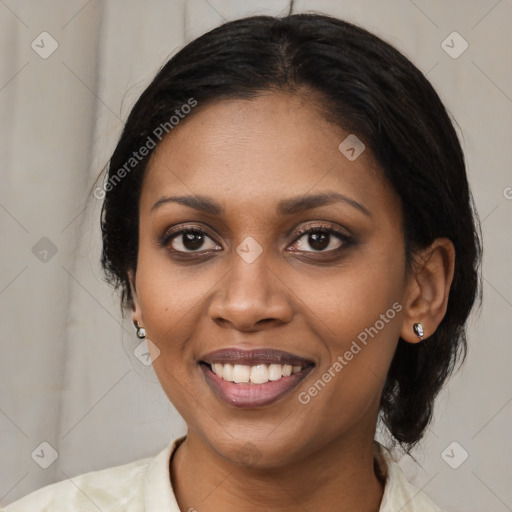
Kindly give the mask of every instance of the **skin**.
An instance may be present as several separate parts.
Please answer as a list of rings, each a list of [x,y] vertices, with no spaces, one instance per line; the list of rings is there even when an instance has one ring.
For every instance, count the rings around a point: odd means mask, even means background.
[[[187,424],[189,433],[171,463],[173,486],[181,511],[194,508],[200,512],[248,511],[337,510],[378,511],[384,490],[373,469],[373,442],[381,392],[399,336],[412,344],[420,341],[411,328],[415,322],[422,322],[426,338],[434,332],[445,314],[455,255],[450,240],[440,239],[416,257],[412,272],[406,272],[400,200],[384,179],[368,148],[354,161],[349,161],[337,148],[349,133],[325,121],[310,96],[273,92],[248,100],[222,100],[199,107],[173,130],[156,149],[147,168],[140,199],[139,251],[137,269],[130,273],[134,304],[132,319],[146,328],[147,337],[161,352],[152,364],[164,390]],[[272,405],[257,409],[239,409],[222,402],[207,385],[197,361],[208,352],[225,347],[282,349],[313,361],[316,367],[296,389]],[[396,302],[403,307],[325,387],[305,405],[298,400],[298,393],[308,390],[365,329],[374,324]],[[364,205],[370,214],[341,201],[289,215],[276,214],[276,205],[283,198],[335,191]],[[195,195],[208,196],[224,207],[224,213],[214,216],[171,201],[151,209],[162,196]],[[330,226],[352,236],[350,245],[332,234],[322,250],[315,250],[308,235],[297,235],[298,228],[309,224]],[[173,226],[200,228],[206,233],[203,245],[194,249],[179,235],[165,245],[158,243]],[[264,251],[251,264],[242,259],[235,250],[250,235]],[[184,255],[179,260],[172,249]]]

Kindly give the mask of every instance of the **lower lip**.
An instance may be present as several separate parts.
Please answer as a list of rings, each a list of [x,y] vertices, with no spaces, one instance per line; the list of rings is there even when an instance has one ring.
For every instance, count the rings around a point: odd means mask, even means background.
[[[255,408],[264,407],[272,404],[293,390],[309,373],[313,367],[312,365],[304,368],[299,372],[275,381],[271,381],[262,384],[242,383],[235,383],[227,381],[219,377],[212,371],[208,365],[201,363],[200,366],[207,383],[210,387],[223,401],[232,406],[239,408]]]

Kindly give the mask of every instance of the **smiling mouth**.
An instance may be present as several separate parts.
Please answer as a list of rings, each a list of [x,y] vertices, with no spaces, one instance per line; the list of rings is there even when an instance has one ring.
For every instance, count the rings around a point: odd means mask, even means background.
[[[203,357],[199,364],[207,384],[217,397],[231,406],[239,408],[258,408],[268,406],[290,393],[311,371],[315,365],[312,361],[284,352],[268,349],[255,350],[223,349]]]
[[[309,366],[283,364],[259,364],[251,365],[214,363],[212,364],[204,363],[216,376],[228,382],[236,383],[265,384],[263,383],[278,381],[285,377],[300,373],[303,369]]]

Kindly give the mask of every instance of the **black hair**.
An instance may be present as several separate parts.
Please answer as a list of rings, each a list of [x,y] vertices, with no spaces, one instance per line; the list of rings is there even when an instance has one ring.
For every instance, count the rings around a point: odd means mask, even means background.
[[[196,111],[210,101],[225,98],[253,98],[264,92],[281,91],[296,92],[305,90],[316,96],[323,115],[338,126],[357,135],[371,151],[384,175],[401,199],[404,223],[403,227],[408,266],[417,250],[428,247],[437,237],[448,237],[454,245],[456,253],[455,269],[445,316],[435,333],[421,343],[411,344],[400,338],[381,396],[380,417],[394,438],[408,450],[421,439],[432,417],[434,400],[458,360],[463,361],[467,352],[466,321],[477,297],[481,297],[481,238],[478,217],[468,184],[463,153],[452,122],[438,95],[423,74],[400,52],[378,37],[355,25],[330,16],[315,14],[296,14],[283,17],[253,16],[225,23],[187,44],[164,65],[133,107],[109,163],[101,221],[103,243],[102,264],[108,281],[122,291],[121,307],[131,307],[133,303],[127,271],[136,269],[138,246],[138,206],[144,172],[153,149],[141,158],[139,149],[172,129],[171,117],[185,105],[197,104]],[[137,161],[131,159],[136,152]]]

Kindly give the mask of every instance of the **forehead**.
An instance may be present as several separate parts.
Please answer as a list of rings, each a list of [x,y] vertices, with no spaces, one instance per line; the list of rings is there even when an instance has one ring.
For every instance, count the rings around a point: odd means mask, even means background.
[[[173,195],[193,194],[214,196],[229,210],[230,206],[236,208],[237,202],[262,210],[286,197],[328,190],[337,191],[364,204],[368,203],[379,209],[395,210],[397,206],[397,198],[376,164],[369,149],[365,149],[354,161],[338,148],[351,134],[328,122],[321,115],[318,103],[311,98],[283,93],[270,93],[251,99],[222,99],[203,106],[198,105],[192,115],[182,121],[156,148],[147,167],[141,197],[141,213],[148,211],[164,194]]]

